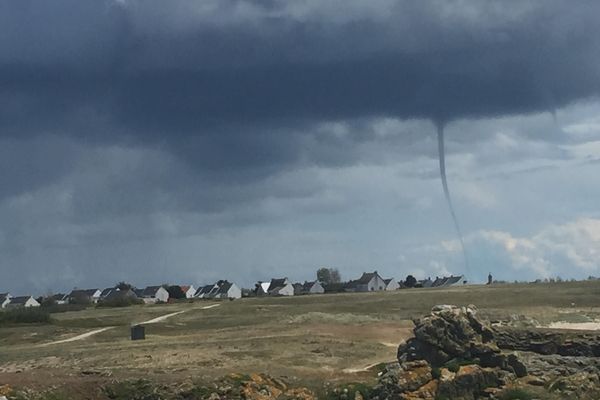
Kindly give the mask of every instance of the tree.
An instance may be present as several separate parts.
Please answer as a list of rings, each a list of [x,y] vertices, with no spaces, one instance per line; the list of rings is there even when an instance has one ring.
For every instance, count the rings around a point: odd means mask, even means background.
[[[121,290],[128,290],[133,288],[133,285],[123,281],[121,281],[115,285],[115,288]]]
[[[339,271],[336,267],[335,269],[329,269],[330,273],[330,283],[340,283],[341,281],[341,276]]]
[[[331,282],[331,272],[329,268],[321,267],[323,268],[318,269],[317,272],[317,280],[321,283],[327,284]]]
[[[404,283],[406,287],[411,288],[415,287],[415,286],[417,283],[417,281],[415,277],[411,275],[408,275],[406,278]]]
[[[177,299],[185,299],[186,295],[183,291],[181,287],[177,285],[172,285],[174,286],[169,286],[167,289],[170,298]]]

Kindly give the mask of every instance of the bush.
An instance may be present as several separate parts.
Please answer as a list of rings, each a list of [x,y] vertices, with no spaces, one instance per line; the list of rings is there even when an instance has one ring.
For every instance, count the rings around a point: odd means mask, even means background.
[[[51,321],[50,315],[47,311],[37,307],[32,307],[30,308],[15,308],[0,312],[0,325],[18,324],[39,323],[50,323]]]
[[[431,374],[433,379],[439,379],[441,376],[441,369],[437,367],[433,367],[432,370]]]
[[[41,309],[51,314],[56,313],[60,313],[72,311],[79,311],[84,310],[88,307],[83,304],[63,304],[45,305],[43,303]]]
[[[135,298],[125,297],[118,297],[116,298],[102,301],[97,304],[97,307],[108,307],[106,308],[115,307],[126,307],[134,305],[144,304],[143,300]]]

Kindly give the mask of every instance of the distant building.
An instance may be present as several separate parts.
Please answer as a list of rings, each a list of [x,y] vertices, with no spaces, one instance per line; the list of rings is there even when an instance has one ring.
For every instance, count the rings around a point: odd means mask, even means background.
[[[74,289],[69,295],[69,303],[96,303],[99,301],[102,291],[98,289]]]
[[[465,285],[468,282],[465,280],[463,275],[455,276],[450,275],[452,276],[448,277],[436,277],[436,281],[435,279],[430,287],[449,287]]]
[[[20,308],[39,307],[40,303],[31,296],[20,296],[16,297],[10,297],[9,302],[6,306],[6,308]]]
[[[67,294],[57,293],[59,294],[55,294],[50,297],[56,304],[61,305],[67,304],[69,301],[69,295]]]
[[[199,287],[196,291],[194,295],[194,297],[199,298],[210,298],[213,291],[217,289],[218,287],[214,284],[210,285],[206,285]]]
[[[5,308],[10,302],[11,297],[10,293],[0,293],[0,308]]]
[[[238,299],[242,297],[241,289],[235,284],[224,280],[225,281],[220,281],[216,283],[217,289],[212,297],[219,299]]]
[[[127,289],[123,290],[115,289],[108,292],[105,296],[101,298],[100,302],[106,301],[107,302],[111,301],[128,300],[138,300],[138,296],[133,289]]]
[[[187,299],[192,298],[193,298],[196,292],[196,288],[192,285],[180,285],[181,288]]]
[[[320,294],[325,293],[324,287],[317,281],[306,281],[303,283],[297,283],[293,284],[294,290],[294,295],[311,294]]]
[[[150,304],[160,302],[168,302],[169,298],[169,293],[164,287],[160,286],[149,286],[142,290],[136,290],[135,292],[138,298],[141,298],[145,303]]]
[[[392,291],[397,290],[401,287],[400,286],[394,278],[390,278],[388,279],[384,279],[385,285],[386,285],[385,288],[386,291]]]
[[[346,286],[346,291],[353,292],[360,292],[381,291],[385,290],[386,286],[385,282],[377,272],[377,271],[370,273],[363,273],[359,279],[352,281],[348,282]]]
[[[287,277],[285,278],[274,278],[269,282],[267,286],[260,282],[260,290],[264,291],[267,294],[271,296],[294,296],[294,289],[293,285],[289,281]],[[265,285],[267,288],[267,290],[265,290]]]

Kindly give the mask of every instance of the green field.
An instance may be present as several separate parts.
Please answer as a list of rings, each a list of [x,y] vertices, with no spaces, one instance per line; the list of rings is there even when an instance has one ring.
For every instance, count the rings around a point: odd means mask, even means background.
[[[140,377],[169,382],[190,379],[208,380],[232,372],[248,373],[263,372],[276,376],[283,376],[308,386],[314,386],[326,381],[374,381],[376,372],[365,367],[395,359],[397,345],[411,335],[412,319],[427,313],[434,304],[475,304],[484,318],[501,321],[520,314],[535,319],[542,325],[555,321],[585,322],[600,319],[600,282],[572,282],[549,284],[524,284],[485,286],[468,286],[450,289],[414,289],[391,292],[320,295],[283,298],[254,298],[219,302],[202,301],[164,305],[147,305],[111,309],[103,308],[55,314],[50,324],[15,325],[0,327],[0,384],[7,383],[11,386],[41,388],[67,386],[73,390],[113,379]],[[132,342],[129,338],[129,325],[180,311],[166,320],[146,326],[147,340]],[[81,340],[57,344],[52,342],[71,338],[101,328],[109,329]],[[212,304],[220,304],[213,308],[203,308]]]

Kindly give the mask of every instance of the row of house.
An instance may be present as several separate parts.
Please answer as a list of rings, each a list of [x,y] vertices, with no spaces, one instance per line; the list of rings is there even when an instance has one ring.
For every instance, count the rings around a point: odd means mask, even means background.
[[[218,280],[215,284],[211,285],[206,285],[201,287],[196,290],[193,297],[197,298],[206,299],[238,299],[242,297],[242,292],[240,288],[234,283],[230,282],[226,280]]]
[[[14,297],[9,294],[11,293],[0,293],[0,308],[26,307],[37,307],[41,304],[31,296],[20,296]]]
[[[452,275],[448,277],[438,277],[434,280],[428,278],[417,282],[420,287],[427,288],[450,287],[463,285],[467,283],[463,275],[456,276]]]
[[[51,296],[56,304],[80,303],[94,303],[124,299],[136,299],[148,304],[163,302],[168,302],[170,297],[169,292],[164,286],[149,286],[142,289],[131,288],[121,290],[117,288],[95,289],[75,289],[68,294],[58,294]],[[257,296],[288,296],[318,294],[325,293],[325,289],[319,281],[306,281],[302,283],[292,283],[286,278],[274,278],[269,281],[260,281],[256,283],[254,290],[248,290],[244,295]],[[193,285],[185,285],[179,286],[185,297],[189,299],[195,298],[206,299],[238,299],[242,297],[242,289],[235,284],[226,280],[220,280],[213,284],[200,286],[197,290]],[[384,279],[376,271],[363,273],[359,279],[352,280],[341,285],[341,291],[354,292],[390,291],[399,289],[403,286],[393,278]],[[429,278],[417,282],[416,286],[427,288],[448,287],[466,284],[466,281],[462,275],[456,276],[452,275],[448,277],[438,277],[434,280]],[[34,307],[41,306],[39,302],[31,296],[23,296],[13,297],[8,293],[0,293],[0,308],[15,307]]]

